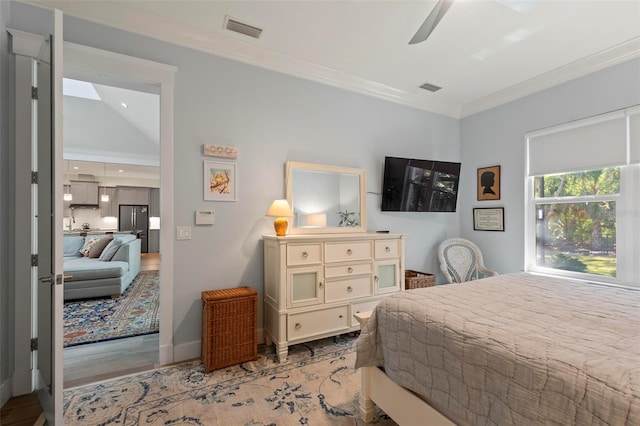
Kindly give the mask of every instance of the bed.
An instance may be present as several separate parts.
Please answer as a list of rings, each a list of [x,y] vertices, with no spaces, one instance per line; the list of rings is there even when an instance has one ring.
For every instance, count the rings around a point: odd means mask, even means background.
[[[363,327],[357,343],[356,367],[363,369],[359,411],[366,422],[372,421],[374,403],[400,424],[453,424],[464,425],[487,424],[640,425],[640,291],[522,273],[502,275],[472,282],[405,291],[389,296],[379,303]]]

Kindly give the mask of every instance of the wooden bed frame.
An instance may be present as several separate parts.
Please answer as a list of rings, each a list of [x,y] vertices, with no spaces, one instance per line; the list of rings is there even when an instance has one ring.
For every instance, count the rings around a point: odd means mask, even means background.
[[[374,418],[374,411],[376,405],[401,426],[421,426],[426,424],[432,426],[456,426],[451,421],[423,400],[410,391],[393,382],[379,367],[370,366],[361,368],[361,388],[359,402],[359,406],[361,417],[366,423],[371,423]],[[354,317],[359,321],[361,329],[370,317],[371,311],[354,314]]]
[[[420,426],[424,425],[437,426],[454,426],[455,424],[413,393],[393,382],[379,367],[361,367],[361,387],[359,403],[361,418],[367,423],[372,423],[374,416],[374,410],[376,405],[380,408],[397,423],[402,426]]]

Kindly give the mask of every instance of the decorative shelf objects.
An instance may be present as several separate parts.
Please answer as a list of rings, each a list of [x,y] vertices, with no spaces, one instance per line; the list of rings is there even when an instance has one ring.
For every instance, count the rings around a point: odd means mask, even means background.
[[[228,146],[221,146],[217,145],[203,144],[203,151],[205,156],[209,156],[227,158],[236,159],[238,155],[237,148]]]

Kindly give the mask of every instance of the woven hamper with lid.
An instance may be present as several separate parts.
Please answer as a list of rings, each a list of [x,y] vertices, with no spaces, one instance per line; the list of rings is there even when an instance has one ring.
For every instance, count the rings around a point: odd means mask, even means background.
[[[202,334],[201,357],[206,372],[251,360],[257,359],[257,292],[249,287],[236,288],[208,291],[202,292]]]

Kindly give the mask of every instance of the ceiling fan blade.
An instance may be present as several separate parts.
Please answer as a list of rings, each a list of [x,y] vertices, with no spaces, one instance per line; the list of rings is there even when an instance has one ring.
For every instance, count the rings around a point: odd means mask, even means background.
[[[413,37],[409,42],[409,45],[419,43],[426,40],[453,3],[455,0],[439,0],[429,15]]]

